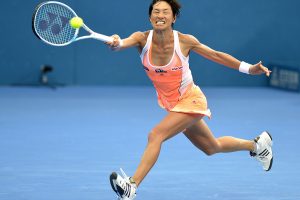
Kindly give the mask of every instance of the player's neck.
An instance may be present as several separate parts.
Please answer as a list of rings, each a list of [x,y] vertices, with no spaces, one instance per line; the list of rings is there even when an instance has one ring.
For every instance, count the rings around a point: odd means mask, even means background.
[[[170,42],[173,41],[173,29],[169,29],[165,30],[154,30],[153,39],[157,43],[162,45]]]

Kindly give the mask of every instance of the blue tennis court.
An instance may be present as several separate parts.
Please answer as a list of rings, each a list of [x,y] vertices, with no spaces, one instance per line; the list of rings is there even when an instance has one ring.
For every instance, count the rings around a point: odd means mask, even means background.
[[[13,0],[1,2],[0,11],[0,200],[117,200],[116,194],[111,188],[109,176],[114,171],[119,173],[121,167],[130,177],[135,173],[146,146],[149,132],[166,116],[166,112],[157,105],[157,93],[169,108],[177,108],[177,112],[207,112],[205,99],[199,90],[192,90],[194,83],[200,86],[207,98],[212,119],[204,119],[216,137],[229,136],[252,140],[264,131],[270,132],[273,138],[274,163],[271,171],[265,172],[260,164],[245,151],[209,156],[199,150],[181,133],[164,143],[157,162],[137,190],[136,200],[300,200],[300,153],[298,144],[300,139],[300,51],[299,0],[280,1],[268,0],[241,1],[237,0],[224,1],[174,0],[125,1],[63,0],[46,2],[33,0]],[[178,114],[163,121],[151,151],[147,151],[146,161],[134,178],[137,184],[156,158],[156,153],[165,138],[176,132],[176,126],[180,131],[187,126],[191,116],[182,117]],[[204,138],[197,137],[196,143],[206,150],[220,150],[222,145],[209,137]],[[270,144],[265,144],[263,149],[256,148],[256,153],[261,154],[262,160],[270,155]],[[123,184],[120,196],[125,194],[132,199],[135,193]],[[230,142],[232,148],[240,148],[242,144]],[[202,124],[203,135],[210,135]],[[249,143],[244,149],[250,149],[253,143]],[[194,95],[198,97],[186,103]],[[210,140],[210,146],[203,143]],[[113,38],[113,42],[103,43]]]
[[[156,103],[155,90],[150,87],[62,87],[55,90],[44,87],[0,87],[0,200],[100,200],[117,199],[110,186],[108,177],[110,173],[122,167],[128,175],[132,175],[137,166],[146,144],[148,133],[154,125],[162,119],[165,113]],[[207,96],[210,108],[213,114],[212,119],[206,121],[216,136],[230,135],[248,139],[252,139],[266,129],[272,134],[274,143],[274,164],[271,172],[264,172],[259,163],[251,158],[248,152],[242,152],[226,154],[219,154],[209,157],[197,149],[181,134],[164,143],[158,162],[139,188],[137,199],[148,200],[156,199],[169,200],[192,200],[197,199],[214,200],[293,200],[300,199],[300,154],[298,149],[300,108],[299,94],[267,88],[253,87],[248,88],[228,87],[204,87],[203,90]]]

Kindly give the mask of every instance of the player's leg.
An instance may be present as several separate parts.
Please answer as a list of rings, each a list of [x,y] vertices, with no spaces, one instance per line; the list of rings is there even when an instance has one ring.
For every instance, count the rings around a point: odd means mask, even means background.
[[[160,152],[161,148],[163,142],[181,132],[185,129],[190,126],[201,118],[198,116],[185,114],[183,113],[169,112],[167,116],[156,126],[151,130],[148,136],[148,142],[146,148],[142,157],[139,165],[133,177],[131,178],[127,177],[123,178],[115,172],[111,175],[110,179],[113,190],[122,198],[135,199],[135,192],[137,187],[142,181],[151,169],[157,160]]]
[[[252,151],[254,150],[255,145],[254,141],[246,140],[233,137],[229,136],[219,137],[221,138],[215,138],[213,134],[203,119],[201,119],[185,130],[184,133],[189,140],[198,148],[204,152],[208,155],[210,155],[221,152],[229,152],[245,150]]]
[[[158,125],[151,130],[148,136],[148,142],[140,163],[133,177],[138,186],[156,162],[159,155],[162,143],[168,139],[181,132],[188,127],[200,119],[200,117],[182,113],[170,112]]]
[[[189,140],[197,147],[208,155],[210,155],[221,152],[229,152],[245,150],[249,150],[251,156],[255,157],[262,165],[264,170],[268,171],[271,169],[273,161],[272,146],[272,138],[270,134],[265,131],[253,140],[254,141],[237,138],[229,136],[222,137],[218,138],[215,138],[206,123],[201,119],[185,130],[184,133]]]

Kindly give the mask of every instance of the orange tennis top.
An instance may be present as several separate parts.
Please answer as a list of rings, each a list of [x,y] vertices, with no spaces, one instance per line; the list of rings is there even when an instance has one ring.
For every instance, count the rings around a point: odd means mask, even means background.
[[[148,76],[153,83],[156,90],[159,101],[168,111],[175,107],[180,98],[193,84],[193,80],[191,72],[189,66],[189,57],[185,57],[182,53],[180,48],[179,41],[178,32],[173,29],[174,41],[174,50],[173,55],[171,59],[167,65],[163,66],[156,66],[152,64],[151,59],[151,48],[152,44],[153,30],[151,30],[148,36],[146,45],[144,47],[140,55],[145,70]]]

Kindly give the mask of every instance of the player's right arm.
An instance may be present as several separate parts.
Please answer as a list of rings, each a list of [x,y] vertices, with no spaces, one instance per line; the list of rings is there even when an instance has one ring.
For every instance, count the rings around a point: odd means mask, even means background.
[[[136,47],[140,50],[142,49],[146,40],[146,37],[144,32],[135,32],[128,37],[123,39],[121,39],[119,35],[115,35],[111,36],[113,38],[113,42],[109,43],[111,42],[106,43],[109,45],[111,49],[116,50],[120,50],[132,47]]]

